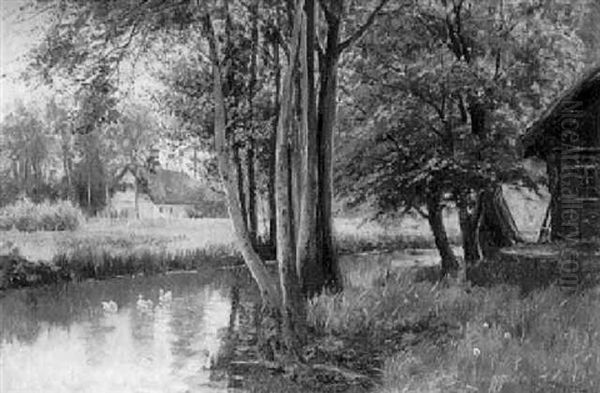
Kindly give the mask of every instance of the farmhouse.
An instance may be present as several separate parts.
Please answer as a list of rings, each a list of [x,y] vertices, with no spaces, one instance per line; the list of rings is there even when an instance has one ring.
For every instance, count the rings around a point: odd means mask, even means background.
[[[550,234],[552,240],[587,240],[598,239],[600,232],[600,66],[586,75],[581,80],[559,97],[529,129],[522,139],[525,157],[538,157],[546,162],[551,201],[549,206]]]
[[[112,216],[134,218],[176,218],[199,217],[220,217],[226,215],[226,209],[223,197],[218,193],[210,189],[207,185],[193,179],[184,173],[158,168],[151,172],[142,168],[126,165],[115,179],[108,208],[108,214]]]

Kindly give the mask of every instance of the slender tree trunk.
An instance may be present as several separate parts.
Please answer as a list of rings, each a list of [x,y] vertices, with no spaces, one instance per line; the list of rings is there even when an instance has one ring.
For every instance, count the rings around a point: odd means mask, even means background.
[[[305,5],[307,18],[306,31],[302,33],[301,52],[300,56],[302,73],[302,104],[301,131],[306,135],[303,139],[305,143],[302,147],[302,186],[301,207],[296,254],[296,260],[297,270],[304,294],[311,297],[320,292],[325,282],[322,265],[320,264],[317,246],[318,229],[317,224],[317,180],[318,158],[316,101],[315,80],[315,62],[314,53],[315,31],[315,0],[307,0]]]
[[[458,201],[458,206],[459,222],[461,233],[463,247],[464,259],[467,266],[471,266],[481,260],[482,254],[479,241],[479,231],[482,214],[482,209],[479,196],[475,202],[476,206],[472,208],[472,211],[469,210],[469,203],[468,196],[463,192],[457,197]]]
[[[252,139],[248,148],[247,153],[248,177],[248,204],[247,208],[248,214],[248,223],[250,235],[253,240],[254,244],[258,244],[258,230],[257,207],[255,161],[255,141]]]
[[[274,40],[273,47],[275,71],[275,94],[274,103],[275,115],[273,119],[272,131],[270,143],[271,151],[269,170],[269,228],[270,240],[273,247],[275,247],[276,241],[276,233],[277,229],[276,222],[275,180],[275,171],[276,167],[275,156],[276,142],[277,128],[279,120],[281,84],[281,71],[279,51],[279,45],[276,39]]]
[[[107,213],[110,213],[111,204],[109,188],[109,183],[107,180],[105,183],[105,201],[106,209]]]
[[[209,41],[210,52],[213,69],[213,82],[215,109],[214,123],[215,133],[215,144],[217,155],[219,171],[226,193],[228,207],[239,249],[253,277],[257,283],[263,299],[270,308],[279,308],[280,292],[274,280],[270,275],[262,260],[254,248],[246,226],[241,208],[240,196],[236,179],[232,179],[232,162],[226,137],[226,110],[222,87],[220,67],[218,53],[217,42],[209,15],[207,14],[204,21],[204,29]]]
[[[136,178],[134,189],[135,189],[134,204],[135,217],[136,219],[140,219],[139,204],[139,185],[137,180]]]
[[[248,222],[250,235],[256,245],[258,240],[257,233],[257,206],[255,168],[255,146],[256,144],[254,135],[251,135],[247,152],[248,180]],[[256,87],[257,75],[257,58],[259,34],[258,29],[258,16],[259,0],[254,0],[252,7],[252,47],[250,72],[249,93],[250,127],[251,132],[254,133],[254,120],[255,116],[254,105],[254,98]]]
[[[428,195],[427,198],[428,221],[433,234],[436,246],[440,254],[441,260],[441,273],[442,277],[448,274],[455,274],[459,266],[455,255],[448,239],[443,219],[443,210],[440,203],[441,195],[438,193],[432,193],[432,195]]]
[[[71,172],[70,167],[68,150],[67,146],[63,143],[63,168],[65,173],[65,177],[67,181],[67,196],[70,201],[72,198],[72,185]]]
[[[332,187],[333,153],[333,140],[336,117],[337,75],[337,68],[339,57],[339,41],[340,21],[339,17],[342,12],[342,2],[332,3],[332,13],[327,19],[328,29],[326,50],[324,56],[324,61],[321,65],[321,84],[319,98],[318,123],[318,138],[317,143],[319,148],[318,169],[318,199],[317,222],[319,232],[318,245],[320,251],[320,262],[323,268],[324,280],[324,287],[334,291],[339,291],[343,287],[333,237],[332,207],[333,193]]]
[[[87,203],[88,213],[91,213],[91,168],[89,164],[88,162],[88,164],[87,189]],[[137,205],[137,186],[136,188],[136,207]]]
[[[240,155],[240,149],[237,145],[232,147],[233,153],[233,160],[235,167],[235,171],[237,183],[237,187],[239,195],[240,205],[241,212],[243,217],[245,226],[248,227],[248,219],[246,199],[246,195],[247,195],[244,191],[244,173],[242,161]]]
[[[301,0],[297,5],[294,21],[291,44],[290,60],[286,71],[281,98],[281,107],[277,132],[277,141],[275,153],[276,159],[276,181],[277,225],[277,257],[279,268],[282,297],[282,311],[285,341],[288,349],[294,352],[298,349],[306,334],[306,316],[305,303],[302,297],[296,271],[293,226],[293,205],[291,193],[291,174],[290,139],[294,137],[289,133],[295,129],[293,122],[294,72],[297,56],[299,38],[303,21],[302,12],[303,1]]]

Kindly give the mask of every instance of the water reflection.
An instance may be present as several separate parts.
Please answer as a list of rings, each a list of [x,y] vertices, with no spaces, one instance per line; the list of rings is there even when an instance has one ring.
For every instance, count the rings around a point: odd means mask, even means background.
[[[233,333],[233,325],[237,319],[241,284],[245,299],[254,296],[249,280],[228,274],[181,274],[163,277],[110,280],[43,289],[37,289],[9,292],[0,301],[0,391],[4,393],[103,392],[227,392],[227,375],[215,373],[215,365],[223,360]],[[139,307],[138,295],[151,302],[149,307]],[[102,307],[102,302],[113,301],[119,306],[115,309]],[[161,297],[159,289],[172,292],[172,299]]]

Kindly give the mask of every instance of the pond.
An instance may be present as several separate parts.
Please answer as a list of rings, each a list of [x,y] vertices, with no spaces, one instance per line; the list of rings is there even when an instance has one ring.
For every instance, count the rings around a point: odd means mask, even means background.
[[[219,363],[235,325],[240,323],[244,307],[250,311],[256,303],[252,282],[244,272],[219,271],[212,272],[171,274],[157,277],[120,278],[104,281],[90,282],[6,292],[0,300],[0,393],[131,392],[226,392],[232,386],[231,378],[219,371]]]
[[[252,363],[258,334],[260,309],[257,289],[246,269],[240,267],[226,270],[208,269],[194,273],[179,273],[148,277],[120,278],[0,292],[0,393],[71,393],[103,393],[107,392],[142,393],[228,392],[243,385],[242,364]],[[434,250],[407,250],[382,254],[372,253],[343,256],[341,264],[348,284],[363,283],[378,276],[376,265],[385,269],[434,264],[438,258]]]

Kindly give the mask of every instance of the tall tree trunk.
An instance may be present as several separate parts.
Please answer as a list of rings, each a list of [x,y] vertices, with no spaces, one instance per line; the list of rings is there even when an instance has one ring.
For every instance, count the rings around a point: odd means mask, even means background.
[[[67,198],[72,201],[72,184],[71,169],[68,148],[66,144],[63,144],[63,168],[67,182]]]
[[[294,352],[298,349],[306,334],[306,316],[305,303],[302,297],[296,271],[293,226],[293,205],[291,193],[291,174],[290,140],[294,136],[289,134],[296,128],[293,123],[294,71],[296,63],[301,27],[303,20],[303,0],[299,0],[295,14],[291,43],[290,60],[287,66],[281,97],[281,107],[277,132],[277,141],[275,153],[276,159],[276,181],[277,225],[277,258],[279,266],[280,280],[282,295],[282,311],[285,341],[288,349]]]
[[[136,219],[140,219],[139,202],[139,184],[137,178],[137,173],[136,175],[136,179],[134,183],[134,188],[135,192],[134,199],[134,205],[135,217]]]
[[[255,167],[255,146],[256,144],[254,135],[251,135],[247,152],[248,180],[248,222],[250,235],[256,245],[257,243],[257,206],[256,190]],[[252,7],[252,24],[251,39],[252,43],[250,71],[249,92],[250,129],[254,134],[254,121],[255,117],[254,102],[254,96],[256,92],[257,70],[257,58],[259,34],[258,27],[258,16],[259,0],[254,0]]]
[[[258,244],[258,230],[257,207],[256,185],[255,162],[255,143],[254,139],[251,139],[247,152],[248,180],[248,185],[247,189],[248,195],[248,203],[247,208],[248,220],[248,224],[250,235],[253,240],[254,244]]]
[[[235,167],[235,171],[237,183],[238,197],[240,201],[240,207],[241,211],[244,221],[244,225],[248,228],[248,218],[246,200],[246,194],[244,190],[244,170],[241,157],[240,156],[240,146],[232,146],[233,154],[233,160]]]
[[[320,264],[317,245],[318,228],[317,223],[317,180],[318,158],[316,101],[315,80],[315,60],[314,55],[315,29],[315,15],[316,11],[315,0],[306,0],[305,11],[307,16],[306,31],[302,33],[301,52],[300,56],[302,73],[302,98],[301,131],[306,135],[303,139],[304,143],[302,147],[302,185],[301,208],[297,240],[296,255],[296,267],[304,294],[311,297],[320,292],[325,282],[322,265]]]
[[[275,180],[275,173],[276,165],[275,158],[276,142],[277,128],[279,120],[281,84],[281,71],[279,49],[279,45],[276,38],[273,43],[275,74],[275,94],[274,103],[275,115],[273,119],[272,131],[270,143],[271,151],[272,153],[270,157],[269,172],[269,233],[272,246],[275,247],[276,241],[276,233],[277,229],[276,222]]]
[[[280,292],[274,280],[270,275],[262,260],[254,248],[245,223],[241,208],[241,204],[237,181],[232,176],[232,162],[226,136],[226,110],[222,87],[220,67],[218,53],[217,42],[209,15],[207,13],[204,20],[204,29],[209,41],[210,52],[213,69],[213,89],[215,108],[214,124],[215,132],[215,142],[219,171],[226,193],[228,207],[239,249],[253,277],[257,283],[263,299],[270,308],[279,308]]]
[[[88,213],[91,213],[91,168],[88,162],[87,185],[87,203]],[[137,186],[136,188],[136,207],[137,205]]]
[[[109,190],[109,183],[107,180],[105,183],[105,201],[106,209],[107,213],[109,213],[111,209],[111,202]]]
[[[480,260],[482,255],[479,239],[479,232],[482,216],[481,198],[478,196],[474,202],[475,206],[470,209],[469,206],[470,205],[469,196],[465,192],[461,191],[457,197],[458,203],[459,224],[461,233],[463,247],[464,259],[467,266],[471,266]]]
[[[319,232],[318,245],[320,252],[320,262],[322,266],[324,278],[324,287],[334,291],[339,291],[342,287],[341,275],[334,245],[333,232],[332,210],[333,192],[332,188],[333,152],[333,140],[336,117],[337,82],[337,69],[339,58],[339,42],[340,18],[343,8],[343,2],[339,1],[331,5],[330,14],[326,17],[328,26],[327,35],[327,44],[321,69],[321,82],[319,97],[318,122],[318,135],[317,143],[319,148],[318,155],[318,198],[317,223]]]
[[[427,218],[432,232],[433,233],[436,246],[440,254],[441,260],[441,272],[442,276],[449,274],[455,274],[459,266],[455,255],[448,239],[443,219],[443,210],[441,204],[441,194],[433,192],[430,196],[428,194],[426,203],[428,212]]]

